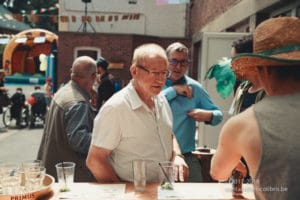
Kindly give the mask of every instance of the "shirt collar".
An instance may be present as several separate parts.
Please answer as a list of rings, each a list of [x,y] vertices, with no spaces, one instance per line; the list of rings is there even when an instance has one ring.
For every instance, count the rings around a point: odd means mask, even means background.
[[[79,84],[78,85],[75,81],[71,80],[71,85],[77,89],[83,96],[85,99],[89,100],[90,99],[90,95],[89,92],[80,87]]]
[[[127,84],[128,90],[128,92],[127,97],[130,103],[132,110],[138,109],[139,107],[143,107],[143,106],[149,109],[143,101],[142,101],[133,85],[133,81],[132,79],[128,85]],[[161,96],[158,95],[154,97],[154,102],[156,109],[158,105],[160,107],[161,107],[163,103],[163,98],[162,100]]]

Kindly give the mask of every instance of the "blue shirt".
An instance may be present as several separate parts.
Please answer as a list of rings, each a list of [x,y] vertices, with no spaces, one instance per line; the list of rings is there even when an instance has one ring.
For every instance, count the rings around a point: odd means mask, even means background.
[[[175,84],[168,78],[162,92],[166,97],[168,101],[172,111],[173,117],[173,130],[175,134],[180,147],[182,153],[191,152],[195,150],[195,142],[196,124],[195,120],[187,115],[188,112],[194,109],[199,109],[210,110],[213,114],[213,119],[209,122],[204,122],[207,124],[216,125],[220,123],[223,119],[223,115],[219,107],[214,104],[207,92],[200,83],[194,80],[187,76],[185,76]],[[178,95],[172,86],[176,84],[186,84],[192,87],[192,91],[193,96],[191,99],[182,95]]]

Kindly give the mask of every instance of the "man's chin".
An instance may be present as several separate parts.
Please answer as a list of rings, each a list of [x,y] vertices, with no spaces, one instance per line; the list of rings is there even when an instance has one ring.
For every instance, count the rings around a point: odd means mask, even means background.
[[[172,72],[171,78],[170,79],[175,82],[179,80],[180,78],[181,80],[182,75],[179,73]]]
[[[156,95],[157,95],[161,92],[162,88],[163,87],[154,87],[151,89],[152,90],[148,92],[155,96]]]

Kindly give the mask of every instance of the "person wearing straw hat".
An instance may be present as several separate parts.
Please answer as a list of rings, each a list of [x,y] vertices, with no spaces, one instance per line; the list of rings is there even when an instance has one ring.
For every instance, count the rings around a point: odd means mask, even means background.
[[[264,89],[267,95],[264,99],[247,109],[243,112],[229,119],[224,125],[220,133],[219,144],[211,163],[211,174],[214,179],[219,180],[227,180],[230,176],[233,169],[237,169],[245,173],[243,166],[239,163],[241,157],[244,157],[248,165],[253,181],[255,195],[257,199],[300,199],[300,192],[298,184],[298,178],[300,174],[300,159],[299,155],[300,149],[300,128],[299,123],[300,111],[300,19],[293,17],[280,17],[266,20],[257,27],[254,32],[254,53],[249,53],[237,54],[232,61],[233,70],[241,75],[255,73],[259,80],[252,84],[256,87],[260,87]],[[244,145],[246,140],[247,145]]]

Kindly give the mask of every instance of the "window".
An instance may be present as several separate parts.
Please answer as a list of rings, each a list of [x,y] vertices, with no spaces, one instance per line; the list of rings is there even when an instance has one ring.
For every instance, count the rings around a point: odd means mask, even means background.
[[[94,47],[76,47],[74,51],[74,59],[80,56],[89,56],[96,60],[101,54],[101,49]]]
[[[290,11],[283,12],[274,16],[275,17],[279,17],[292,16],[292,10],[288,10]]]
[[[293,16],[300,17],[300,2],[295,2],[290,4],[289,4],[286,6],[284,6],[278,9],[279,10],[275,10],[269,14],[271,14],[271,17],[288,16]]]

